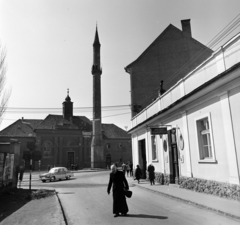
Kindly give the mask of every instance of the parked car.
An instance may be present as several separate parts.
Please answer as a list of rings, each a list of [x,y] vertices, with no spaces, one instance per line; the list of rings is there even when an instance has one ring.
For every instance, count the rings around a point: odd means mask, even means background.
[[[69,179],[74,176],[73,172],[69,171],[67,168],[63,167],[56,167],[52,168],[48,173],[46,173],[39,175],[39,178],[43,181],[41,182],[46,182],[47,180],[52,181],[60,180],[65,179]]]

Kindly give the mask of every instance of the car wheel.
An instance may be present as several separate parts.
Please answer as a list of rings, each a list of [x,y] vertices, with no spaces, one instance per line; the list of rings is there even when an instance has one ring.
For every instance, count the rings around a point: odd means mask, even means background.
[[[42,182],[46,182],[46,180],[42,180]]]
[[[50,181],[54,182],[56,179],[54,175],[53,178],[52,176]]]

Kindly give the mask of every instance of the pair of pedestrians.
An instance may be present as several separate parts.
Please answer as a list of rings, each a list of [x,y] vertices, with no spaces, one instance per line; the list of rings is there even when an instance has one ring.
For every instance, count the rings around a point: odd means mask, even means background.
[[[151,163],[148,167],[148,172],[150,183],[150,185],[155,185],[155,168]],[[139,166],[138,164],[137,167],[135,171],[135,179],[133,179],[138,181],[138,183],[140,183],[140,179],[142,175],[142,171]]]

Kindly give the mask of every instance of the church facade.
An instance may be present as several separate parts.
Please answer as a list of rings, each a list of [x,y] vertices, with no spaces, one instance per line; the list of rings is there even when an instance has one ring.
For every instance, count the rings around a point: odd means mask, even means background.
[[[23,118],[18,120],[0,132],[0,142],[8,142],[12,139],[20,142],[20,158],[22,159],[24,151],[28,151],[27,146],[28,142],[36,142],[37,150],[41,151],[42,155],[41,163],[39,168],[39,162],[35,162],[33,166],[33,170],[46,170],[48,166],[52,167],[57,166],[63,166],[69,168],[73,165],[78,168],[91,168],[91,153],[92,131],[92,122],[86,116],[73,116],[73,103],[68,94],[62,105],[63,113],[62,115],[57,115],[49,114],[44,120],[25,119]],[[127,132],[114,124],[102,124],[103,150],[103,167],[105,168],[109,167],[111,163],[120,162],[127,162],[132,160],[131,136]],[[29,169],[29,162],[26,162],[26,169]]]

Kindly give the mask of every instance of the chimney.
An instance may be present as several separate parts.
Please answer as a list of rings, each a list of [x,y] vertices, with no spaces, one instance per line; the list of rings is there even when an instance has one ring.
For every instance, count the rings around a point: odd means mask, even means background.
[[[187,35],[191,37],[192,37],[191,30],[191,28],[190,19],[185,19],[187,20],[181,20],[182,27],[182,31]]]

